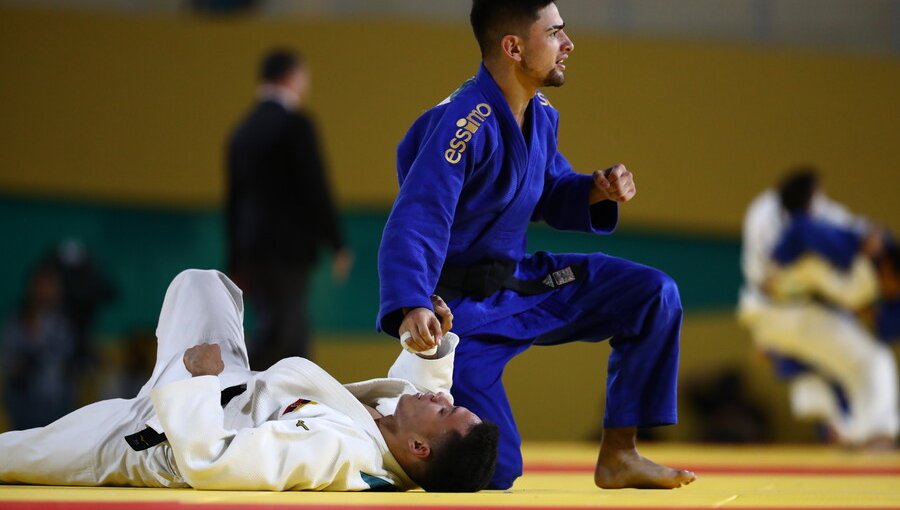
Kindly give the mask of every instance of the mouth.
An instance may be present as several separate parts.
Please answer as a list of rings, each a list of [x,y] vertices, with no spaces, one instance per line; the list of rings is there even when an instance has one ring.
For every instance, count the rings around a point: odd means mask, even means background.
[[[564,70],[566,69],[566,66],[564,62],[568,57],[567,53],[566,55],[562,55],[556,62],[556,66]]]

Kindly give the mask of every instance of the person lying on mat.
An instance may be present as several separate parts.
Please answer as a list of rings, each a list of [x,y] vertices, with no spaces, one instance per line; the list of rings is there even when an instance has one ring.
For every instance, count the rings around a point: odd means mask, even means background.
[[[311,361],[297,357],[283,359],[264,372],[251,372],[242,330],[243,306],[240,288],[218,271],[187,270],[178,275],[168,287],[157,329],[157,360],[152,376],[135,398],[100,401],[75,411],[45,427],[0,434],[0,483],[99,486],[186,487],[227,490],[320,490],[341,491],[422,489],[443,492],[480,491],[491,480],[497,457],[498,429],[465,408],[454,406],[450,391],[457,336],[449,332],[453,314],[437,295],[432,299],[442,318],[442,340],[434,355],[418,354],[425,346],[407,345],[388,372],[388,377],[343,385]]]

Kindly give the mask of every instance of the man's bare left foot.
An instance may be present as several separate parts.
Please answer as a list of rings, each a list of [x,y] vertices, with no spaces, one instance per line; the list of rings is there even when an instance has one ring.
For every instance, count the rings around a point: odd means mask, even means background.
[[[695,473],[685,470],[673,469],[653,462],[639,454],[636,447],[637,431],[635,427],[605,428],[594,476],[596,485],[601,488],[610,489],[629,488],[652,489],[674,489],[693,482],[696,478]]]
[[[897,448],[897,440],[890,436],[883,435],[871,438],[861,445],[861,450],[872,453],[878,453],[895,451]]]
[[[670,468],[656,463],[640,455],[636,449],[626,450],[613,450],[601,448],[594,476],[596,485],[601,488],[608,489],[633,488],[644,489],[674,489],[690,483],[696,479],[696,475],[690,471]]]

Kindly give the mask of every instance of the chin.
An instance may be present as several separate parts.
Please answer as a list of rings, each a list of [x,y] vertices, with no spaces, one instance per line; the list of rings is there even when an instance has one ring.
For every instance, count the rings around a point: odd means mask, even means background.
[[[548,87],[561,87],[565,82],[565,76],[563,72],[557,70],[553,70],[544,78],[543,86]]]

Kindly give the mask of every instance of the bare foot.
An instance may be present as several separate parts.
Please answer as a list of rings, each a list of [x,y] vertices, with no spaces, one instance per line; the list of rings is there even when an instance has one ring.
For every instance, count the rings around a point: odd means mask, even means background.
[[[889,436],[879,435],[860,442],[841,441],[838,443],[841,448],[848,452],[858,452],[873,453],[894,452],[899,448],[895,439]]]
[[[674,489],[690,483],[696,479],[696,475],[692,471],[674,469],[655,463],[639,454],[636,450],[622,450],[603,454],[605,450],[601,449],[594,475],[595,483],[598,487],[606,489],[634,488],[645,489]]]
[[[888,452],[895,451],[897,448],[896,440],[889,436],[877,436],[868,440],[862,445],[861,449],[871,453]]]
[[[630,488],[651,489],[674,489],[693,482],[697,477],[693,472],[669,468],[653,462],[638,453],[636,447],[636,427],[605,429],[594,476],[596,485],[601,488],[608,489]]]

